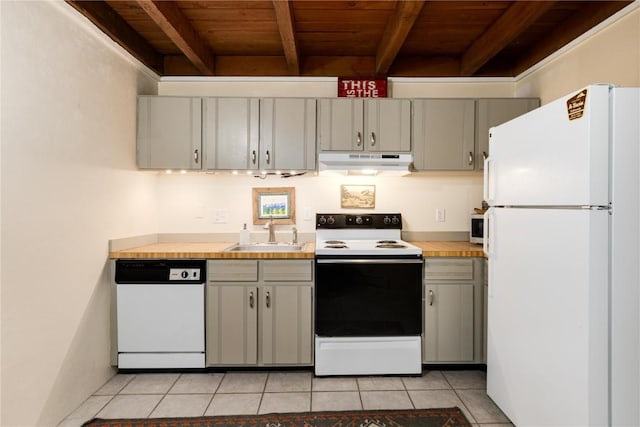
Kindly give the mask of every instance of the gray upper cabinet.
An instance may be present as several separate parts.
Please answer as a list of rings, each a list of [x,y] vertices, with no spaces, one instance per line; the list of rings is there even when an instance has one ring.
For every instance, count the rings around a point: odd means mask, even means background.
[[[365,99],[343,98],[319,99],[318,116],[318,139],[320,151],[359,151],[382,152],[411,152],[411,101],[406,99],[391,99],[381,98]]]
[[[316,100],[300,98],[265,98],[260,100],[260,126],[259,169],[269,171],[280,170],[285,171],[294,170],[299,171],[316,169]]]
[[[209,170],[261,170],[265,171],[286,170],[315,170],[316,134],[316,99],[292,98],[206,98],[204,112],[205,168]]]
[[[196,170],[201,169],[202,155],[201,151],[202,133],[201,129],[202,113],[202,100],[198,97],[174,97],[140,96],[138,100],[137,135],[137,159],[138,167],[142,169],[173,169]]]
[[[497,98],[493,99],[479,99],[477,102],[477,110],[476,131],[477,129],[475,159],[476,170],[482,170],[484,165],[484,159],[488,156],[489,133],[490,128],[501,124],[539,107],[541,101],[537,98]]]
[[[446,170],[474,170],[475,136],[475,100],[469,99],[424,99],[414,100],[413,121],[414,168],[419,171]]]
[[[204,98],[204,123],[203,130],[205,165],[206,170],[253,170],[258,168],[259,120],[259,98]]]

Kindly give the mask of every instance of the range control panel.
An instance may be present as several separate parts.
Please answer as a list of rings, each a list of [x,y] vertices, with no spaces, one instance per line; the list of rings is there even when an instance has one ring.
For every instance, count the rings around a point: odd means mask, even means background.
[[[389,214],[316,214],[316,229],[345,229],[349,228],[368,229],[402,229],[402,216],[398,213],[391,213]]]

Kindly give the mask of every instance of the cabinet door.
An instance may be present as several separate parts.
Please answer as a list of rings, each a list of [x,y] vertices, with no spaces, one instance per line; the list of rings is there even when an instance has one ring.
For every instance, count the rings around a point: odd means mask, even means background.
[[[474,286],[465,284],[428,284],[425,288],[425,310],[424,347],[424,362],[472,362],[474,358]]]
[[[183,97],[170,97],[142,96],[138,98],[137,125],[137,164],[140,169],[182,169],[186,170],[201,169],[201,140],[202,102],[201,98]]]
[[[261,287],[261,345],[260,350],[262,364],[312,364],[312,287],[308,284],[288,284],[286,285],[265,286]]]
[[[259,116],[259,100],[255,98],[204,98],[204,127],[203,131],[205,160],[204,167],[208,170],[258,170]]]
[[[476,128],[477,132],[476,141],[476,149],[475,160],[476,170],[482,170],[484,166],[484,159],[488,156],[489,134],[489,128],[499,125],[519,116],[538,107],[540,103],[539,99],[535,98],[505,98],[503,99],[479,99],[477,102],[477,113]]]
[[[260,100],[260,139],[259,160],[260,170],[280,170],[285,171],[298,170],[315,170],[316,156],[316,100],[299,98],[266,98]]]
[[[363,150],[364,139],[363,118],[363,101],[360,99],[342,98],[334,98],[330,99],[320,99],[318,102],[318,141],[320,151],[359,151]]]
[[[257,363],[257,331],[258,289],[254,286],[248,286],[235,283],[233,284],[225,284],[207,285],[206,328],[206,362],[208,366],[217,365],[244,365]]]
[[[365,102],[365,128],[363,144],[366,150],[371,151],[398,152],[411,152],[411,104],[410,100],[402,99],[368,99],[363,102]]]
[[[414,155],[414,167],[418,170],[474,170],[475,106],[475,101],[462,99],[414,100],[413,133]]]

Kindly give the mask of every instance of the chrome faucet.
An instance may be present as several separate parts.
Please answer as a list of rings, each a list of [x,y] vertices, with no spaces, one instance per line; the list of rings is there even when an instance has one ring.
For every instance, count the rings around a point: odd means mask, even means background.
[[[263,228],[268,230],[268,243],[276,243],[275,234],[275,225],[273,221],[273,217],[267,221],[267,222]]]
[[[294,226],[292,229],[293,236],[292,239],[292,244],[296,245],[297,243],[298,245],[298,232],[296,227]]]

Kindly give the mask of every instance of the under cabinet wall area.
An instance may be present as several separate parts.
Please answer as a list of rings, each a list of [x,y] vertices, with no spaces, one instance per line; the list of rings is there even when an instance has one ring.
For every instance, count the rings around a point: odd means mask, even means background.
[[[311,365],[313,361],[312,297],[313,289],[313,260],[243,260],[209,260],[207,266],[206,346],[206,365],[214,366]]]

